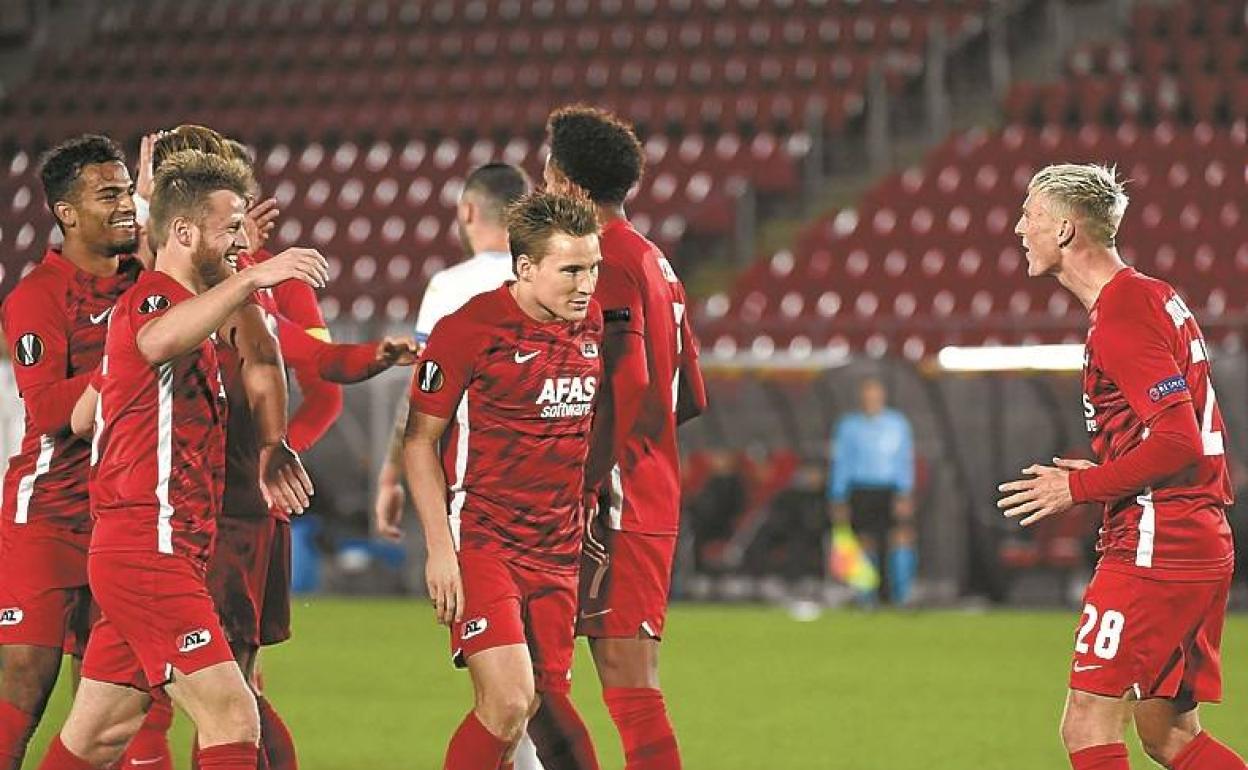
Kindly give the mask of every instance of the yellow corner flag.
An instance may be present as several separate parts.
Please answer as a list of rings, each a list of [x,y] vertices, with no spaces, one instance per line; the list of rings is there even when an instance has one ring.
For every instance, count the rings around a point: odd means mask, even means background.
[[[879,574],[874,564],[866,555],[852,529],[848,524],[833,525],[830,558],[830,572],[832,577],[862,593],[870,593],[876,591],[879,585]]]

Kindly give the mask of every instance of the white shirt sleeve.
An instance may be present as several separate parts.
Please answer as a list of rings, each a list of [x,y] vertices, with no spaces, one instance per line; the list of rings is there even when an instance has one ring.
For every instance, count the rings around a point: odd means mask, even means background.
[[[448,305],[451,300],[447,288],[443,286],[442,273],[437,273],[430,279],[420,305],[414,332],[417,342],[422,343],[426,342],[434,327],[441,318],[453,311]]]
[[[18,396],[16,384],[11,372],[11,364],[7,361],[0,361],[0,472],[6,468],[8,459],[15,455],[19,449],[24,429],[24,411],[22,402]]]

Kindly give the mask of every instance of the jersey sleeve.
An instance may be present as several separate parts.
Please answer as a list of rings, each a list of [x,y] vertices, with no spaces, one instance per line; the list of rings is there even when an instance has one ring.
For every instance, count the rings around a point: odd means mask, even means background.
[[[1104,308],[1098,323],[1095,351],[1100,367],[1119,389],[1138,418],[1148,424],[1160,412],[1173,404],[1192,401],[1189,388],[1173,352],[1177,333],[1167,314],[1147,297],[1137,296],[1129,298],[1121,298],[1112,306]]]
[[[34,290],[23,291],[19,289],[10,294],[3,307],[3,325],[6,338],[10,345],[16,381],[19,393],[25,396],[31,388],[66,380],[69,371],[68,326],[62,307],[49,292]]]
[[[625,268],[619,265],[603,262],[599,269],[599,277],[594,293],[594,298],[602,308],[604,324],[604,336],[608,338],[620,334],[633,334],[644,336],[645,321],[644,300],[644,291],[641,282]]]
[[[147,285],[135,288],[135,295],[120,308],[131,328],[136,338],[141,329],[151,322],[163,316],[176,305],[194,296],[178,285],[174,291],[162,286]]]
[[[341,414],[343,403],[343,395],[341,386],[322,379],[313,368],[295,367],[293,371],[300,390],[301,400],[288,421],[288,437],[291,447],[298,452],[306,452],[321,439]]]
[[[19,290],[12,293],[3,306],[2,320],[6,338],[11,346],[14,376],[18,391],[21,395],[32,427],[41,434],[57,433],[69,427],[74,405],[89,383],[90,371],[69,378],[68,330],[62,307],[55,297],[44,291]]]
[[[328,327],[321,312],[314,288],[301,281],[286,281],[271,289],[278,314],[300,327],[309,334],[326,342],[330,341]]]
[[[422,412],[439,418],[448,418],[452,416],[473,375],[476,353],[484,349],[482,334],[465,313],[457,312],[439,321],[433,330],[413,378],[410,391],[410,412]]]

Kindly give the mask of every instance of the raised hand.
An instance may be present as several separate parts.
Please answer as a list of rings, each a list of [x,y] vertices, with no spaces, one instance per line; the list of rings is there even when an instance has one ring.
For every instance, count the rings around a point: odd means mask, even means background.
[[[164,132],[155,132],[143,136],[141,140],[138,166],[135,181],[135,193],[150,202],[154,189],[154,170],[153,166],[154,146],[157,140]]]
[[[253,254],[262,249],[275,228],[280,212],[276,198],[269,198],[256,203],[250,207],[246,213],[243,221],[243,225],[248,241],[248,250]]]
[[[254,281],[257,289],[273,287],[288,280],[299,280],[316,288],[322,288],[328,284],[328,262],[317,250],[298,247],[292,247],[263,262],[250,266],[240,273]]]

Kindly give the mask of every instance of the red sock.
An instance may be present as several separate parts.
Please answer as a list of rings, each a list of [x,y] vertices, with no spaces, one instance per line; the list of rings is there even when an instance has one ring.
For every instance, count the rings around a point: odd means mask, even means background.
[[[509,743],[493,735],[480,721],[473,710],[464,719],[451,739],[444,764],[444,770],[496,770],[510,747]]]
[[[236,742],[197,749],[195,753],[198,767],[204,770],[257,770],[257,745],[251,742]]]
[[[173,706],[167,695],[158,690],[153,695],[153,701],[144,721],[128,746],[119,767],[122,770],[134,770],[138,768],[145,770],[174,770],[167,734],[173,722]]]
[[[1128,752],[1124,743],[1115,743],[1090,747],[1070,754],[1070,760],[1073,770],[1129,770]]]
[[[37,719],[6,701],[0,701],[0,770],[19,770],[25,755],[28,742],[37,724]]]
[[[644,688],[605,688],[603,692],[604,701],[621,737],[625,753],[627,770],[680,770],[682,765],[675,735],[665,708],[662,692],[658,689]]]
[[[588,730],[567,693],[541,692],[541,707],[528,725],[528,733],[536,748],[539,759],[545,770],[598,770],[599,766]]]
[[[1207,732],[1201,732],[1186,745],[1176,756],[1171,765],[1171,770],[1245,770],[1248,766],[1242,758],[1228,747],[1215,739]]]
[[[298,766],[293,738],[287,726],[265,697],[257,697],[261,728],[261,748],[265,755],[270,770],[297,770]]]
[[[39,766],[39,770],[98,770],[94,766],[72,753],[65,747],[58,733],[49,746],[48,750]]]

